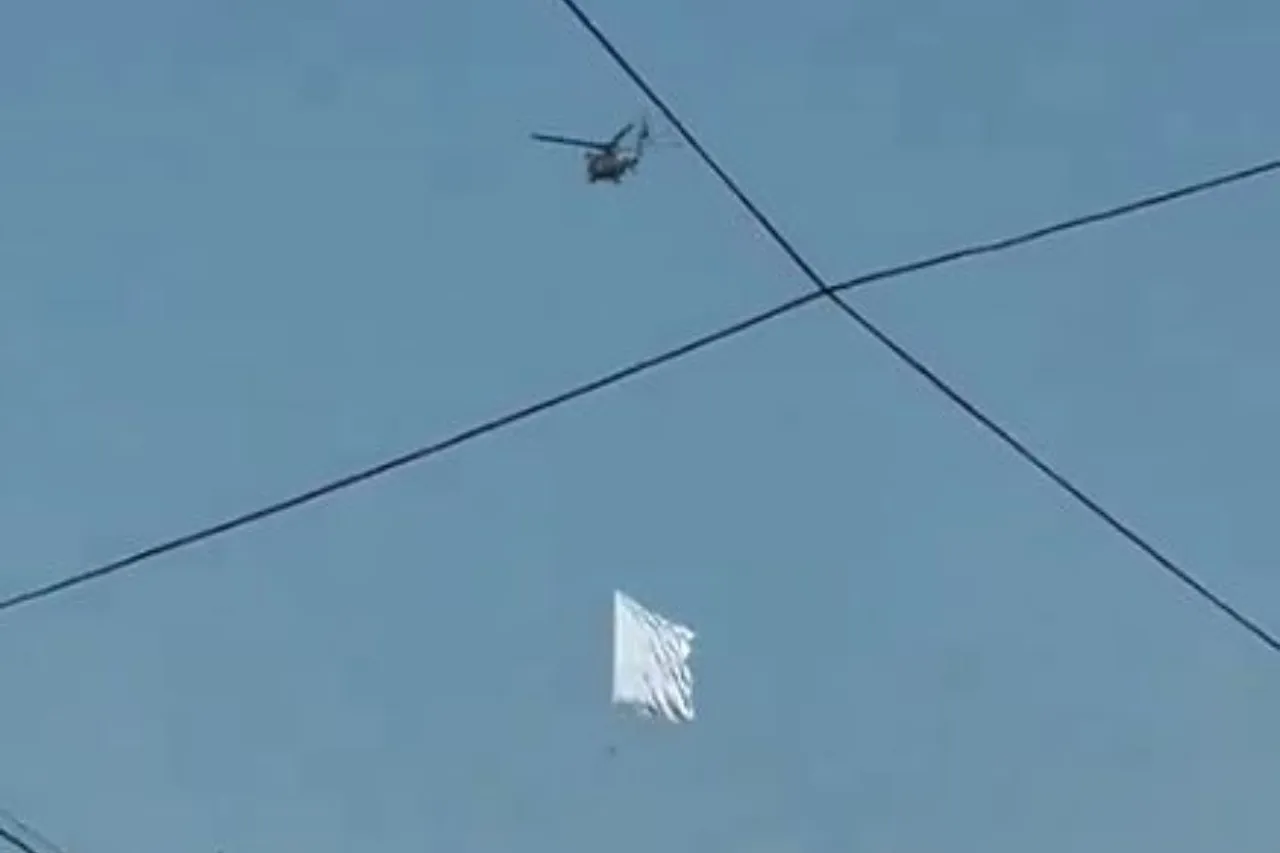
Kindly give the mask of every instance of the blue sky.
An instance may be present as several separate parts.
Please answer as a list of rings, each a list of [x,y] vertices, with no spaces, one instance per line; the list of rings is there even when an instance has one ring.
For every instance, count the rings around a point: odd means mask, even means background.
[[[333,500],[0,618],[0,801],[76,853],[346,851],[734,850],[743,853],[1273,850],[1280,682],[1278,661],[1044,483],[826,306],[817,304],[717,349]],[[557,3],[412,3],[407,0],[121,0],[110,4],[48,0],[9,16],[0,36],[0,593],[35,585],[448,433],[795,295],[805,285],[685,149],[659,150],[623,188],[585,186],[578,155],[528,144],[531,129],[602,135],[639,111],[639,97]],[[904,0],[600,3],[586,7],[820,269],[833,278],[1027,227],[1273,155],[1280,9],[1262,0],[1171,0],[1149,3]],[[1280,629],[1272,524],[1280,422],[1274,277],[1280,190],[1263,182],[1029,250],[862,290],[856,304],[1115,510],[1263,623]],[[699,722],[684,731],[637,725],[606,706],[610,593],[616,586],[698,629]]]

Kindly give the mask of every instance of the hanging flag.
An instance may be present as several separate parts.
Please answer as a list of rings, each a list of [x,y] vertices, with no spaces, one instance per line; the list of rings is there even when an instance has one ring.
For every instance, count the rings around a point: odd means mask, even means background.
[[[690,628],[667,619],[646,608],[622,592],[616,590],[614,598],[614,653],[612,699],[614,704],[629,706],[645,716],[657,716],[672,722],[691,722],[694,717],[692,698],[693,679],[688,660],[695,634]]]

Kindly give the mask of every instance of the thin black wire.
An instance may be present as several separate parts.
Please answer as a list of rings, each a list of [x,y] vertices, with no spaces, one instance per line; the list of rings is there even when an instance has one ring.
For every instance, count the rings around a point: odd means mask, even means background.
[[[35,841],[52,853],[67,853],[64,849],[50,840],[40,832],[8,810],[0,807],[0,819],[16,827],[19,831]],[[38,853],[29,843],[19,835],[10,831],[0,823],[0,840],[5,840],[27,853]]]
[[[826,296],[825,292],[809,292],[657,355],[651,356],[555,395],[471,427],[441,441],[414,450],[276,502],[134,552],[126,556],[0,600],[0,611],[16,608],[133,567],[147,561],[275,516],[454,448],[685,357],[747,331]],[[1005,238],[951,250],[938,255],[868,272],[830,288],[842,292],[983,255],[1004,252],[1069,231],[1129,215],[1280,170],[1280,159],[1275,159]]]
[[[24,853],[38,853],[36,849],[18,834],[12,833],[3,826],[0,826],[0,840],[8,841]],[[15,821],[24,830],[28,829],[26,825],[22,824],[22,821]]]
[[[3,827],[0,827],[0,839],[4,840],[25,853],[38,853],[35,849],[18,836],[9,831]]]
[[[560,0],[566,7],[671,124],[742,205],[812,283],[818,296],[826,297],[849,318],[979,424],[995,435],[1026,461],[1149,557],[1167,572],[1275,651],[1280,653],[1280,640],[1219,596],[1043,460],[1004,427],[982,411],[889,335],[851,306],[821,277],[771,221],[740,188],[655,91],[574,0]]]

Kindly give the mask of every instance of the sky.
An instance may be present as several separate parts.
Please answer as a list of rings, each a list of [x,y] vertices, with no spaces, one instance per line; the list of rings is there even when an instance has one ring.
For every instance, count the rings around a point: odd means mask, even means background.
[[[1274,850],[1274,800],[1280,788],[1280,660],[1050,486],[827,305],[817,303],[723,345],[342,495],[0,617],[0,802],[72,853],[419,851],[857,853]],[[686,148],[663,146],[621,187],[586,185],[579,154],[529,143],[529,131],[603,136],[642,110],[640,96],[559,4],[320,0],[46,0],[5,16],[0,52],[0,596],[40,584],[444,436],[802,293],[807,285]],[[594,0],[585,7],[822,273],[834,279],[1016,231],[1275,156],[1280,7],[1267,1],[803,0],[775,3]],[[857,306],[1116,513],[1265,626],[1280,631],[1280,585],[1272,533],[1280,408],[1274,274],[1280,187],[1263,180],[1014,253],[871,286],[851,296]],[[611,597],[615,587],[696,630],[697,722],[686,728],[646,725],[608,706]]]

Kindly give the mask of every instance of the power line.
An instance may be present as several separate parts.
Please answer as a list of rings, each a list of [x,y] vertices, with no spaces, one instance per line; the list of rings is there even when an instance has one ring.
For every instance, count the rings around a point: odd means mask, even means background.
[[[24,853],[38,853],[35,849],[18,836],[3,827],[0,827],[0,840],[4,840]]]
[[[435,443],[421,447],[270,504],[153,545],[126,556],[0,600],[0,611],[8,610],[129,569],[137,565],[275,516],[473,441],[700,351],[789,313],[826,296],[825,292],[815,291],[797,297],[661,353],[643,359],[562,392],[471,427]],[[864,273],[829,289],[842,292],[977,257],[1007,251],[1067,232],[1111,220],[1280,171],[1280,157],[1107,208],[1000,239],[966,246],[929,257]]]
[[[51,841],[37,830],[6,809],[0,807],[0,838],[24,853],[66,853],[63,849]],[[34,840],[45,849],[40,851],[33,845],[28,842],[24,835]],[[8,823],[19,831],[15,833],[3,824]]]
[[[51,853],[67,853],[64,849],[53,842],[32,826],[21,819],[7,809],[0,807],[0,819],[15,827],[27,837],[34,840]],[[4,826],[0,823],[0,837],[20,847],[28,853],[34,853],[23,841],[12,838],[6,832]]]
[[[580,23],[663,115],[738,201],[788,256],[815,288],[815,295],[828,299],[844,314],[971,418],[998,438],[1046,477],[1154,561],[1168,573],[1276,652],[1280,652],[1280,640],[1214,592],[1042,459],[1008,430],[986,414],[883,330],[850,305],[822,278],[772,222],[744,192],[608,38],[584,12],[575,0],[560,0]]]

